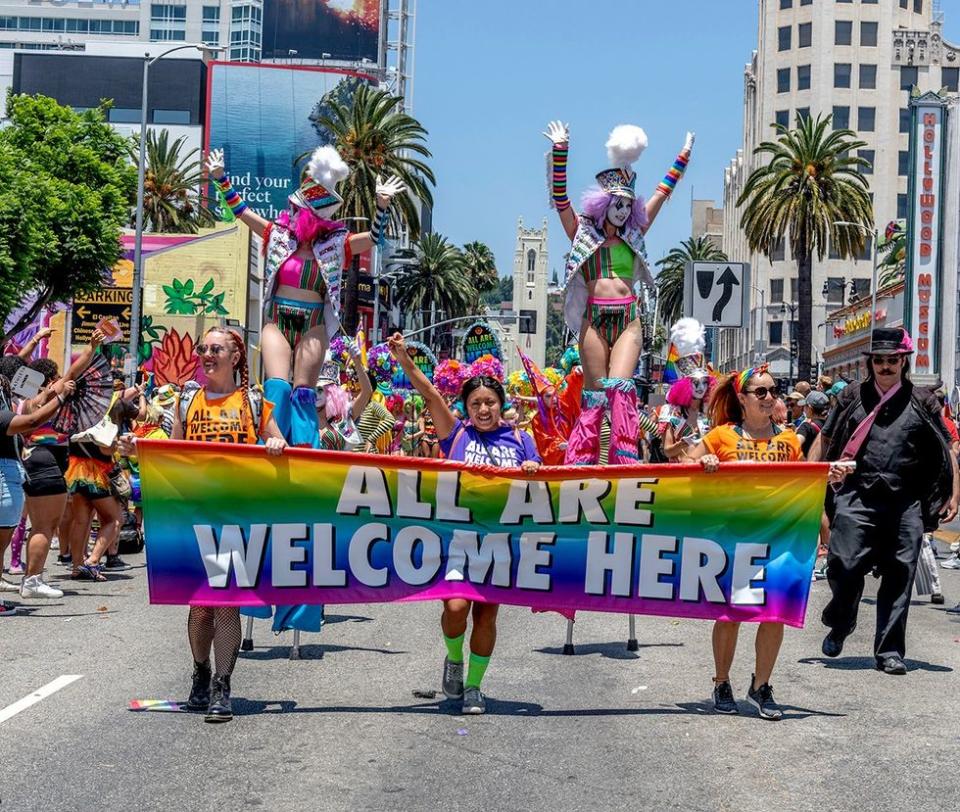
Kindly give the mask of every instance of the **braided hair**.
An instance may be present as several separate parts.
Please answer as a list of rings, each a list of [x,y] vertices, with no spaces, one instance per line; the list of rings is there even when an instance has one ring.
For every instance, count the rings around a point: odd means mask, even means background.
[[[232,350],[238,352],[240,356],[237,363],[234,367],[234,379],[241,391],[242,396],[241,423],[245,424],[248,419],[253,424],[253,411],[249,398],[249,392],[250,386],[246,347],[243,337],[237,330],[230,328],[215,326],[208,329],[204,335],[204,339],[211,333],[217,332],[226,335],[230,341]],[[254,425],[254,434],[259,436],[259,427]]]

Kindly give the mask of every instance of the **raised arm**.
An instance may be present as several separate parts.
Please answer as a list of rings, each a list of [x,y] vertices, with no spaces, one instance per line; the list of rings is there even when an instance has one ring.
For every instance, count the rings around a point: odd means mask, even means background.
[[[552,144],[552,150],[548,156],[550,193],[551,206],[556,209],[565,232],[571,241],[575,238],[578,221],[567,194],[567,171],[569,144],[569,126],[558,120],[549,123],[543,134]]]
[[[381,243],[387,227],[390,206],[394,197],[405,191],[406,187],[399,177],[394,176],[386,180],[377,175],[376,182],[376,198],[377,212],[372,225],[370,231],[353,234],[349,240],[350,248],[353,254],[360,254]]]
[[[651,197],[646,201],[646,211],[648,220],[647,231],[652,225],[663,205],[673,192],[678,182],[687,168],[695,139],[695,133],[688,132],[684,146]]]
[[[352,407],[352,416],[355,421],[359,419],[363,411],[369,402],[373,392],[371,380],[362,362],[362,354],[355,340],[349,339],[345,342],[352,359],[360,387],[360,392],[354,400]]]
[[[400,333],[396,333],[387,341],[390,351],[409,379],[416,390],[424,397],[426,407],[430,410],[437,433],[438,438],[442,440],[447,438],[451,433],[457,420],[447,406],[442,396],[432,383],[414,363],[407,352],[403,337]]]
[[[94,329],[89,343],[72,363],[63,377],[66,380],[74,380],[82,374],[91,363],[94,354],[101,344],[105,336],[99,329]]]
[[[34,408],[28,413],[20,414],[13,417],[8,425],[6,433],[11,436],[30,431],[45,423],[55,415],[63,405],[66,397],[72,394],[75,390],[75,382],[62,379],[49,387],[50,393],[43,404]]]
[[[231,184],[225,168],[223,150],[215,149],[208,154],[206,161],[206,169],[223,194],[225,202],[229,206],[235,217],[245,224],[258,236],[262,236],[269,224],[267,220],[252,211]]]
[[[37,331],[27,342],[18,354],[18,357],[25,362],[29,362],[34,351],[39,342],[48,337],[55,331],[50,327],[44,327]]]

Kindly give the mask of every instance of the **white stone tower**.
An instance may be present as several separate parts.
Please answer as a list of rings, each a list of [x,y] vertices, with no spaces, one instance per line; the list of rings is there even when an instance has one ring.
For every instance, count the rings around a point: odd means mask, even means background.
[[[513,310],[520,318],[511,332],[518,347],[543,369],[545,357],[547,305],[548,265],[547,222],[545,217],[540,229],[524,228],[523,219],[519,217],[513,274]],[[510,367],[515,368],[519,358],[510,358]]]

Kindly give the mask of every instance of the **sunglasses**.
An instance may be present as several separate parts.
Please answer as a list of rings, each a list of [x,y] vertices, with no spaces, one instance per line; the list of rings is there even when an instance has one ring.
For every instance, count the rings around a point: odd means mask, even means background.
[[[219,355],[227,349],[225,346],[217,344],[200,344],[196,346],[196,354],[199,356],[204,356],[209,352],[214,355]]]
[[[744,394],[753,394],[759,400],[763,400],[769,395],[771,398],[776,399],[779,393],[778,389],[775,387],[767,387],[761,386],[753,389],[744,390]]]
[[[875,367],[877,366],[896,367],[900,364],[900,355],[884,356],[875,355],[871,357],[871,361]]]

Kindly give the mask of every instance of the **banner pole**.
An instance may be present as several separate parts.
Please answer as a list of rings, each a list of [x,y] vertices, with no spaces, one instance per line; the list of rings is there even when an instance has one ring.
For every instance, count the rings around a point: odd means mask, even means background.
[[[636,622],[635,615],[630,614],[628,623],[629,629],[627,648],[628,651],[635,652],[639,650],[638,640],[636,638]]]
[[[567,619],[566,638],[562,653],[565,655],[573,655],[575,651],[573,643],[573,636],[574,620]]]

